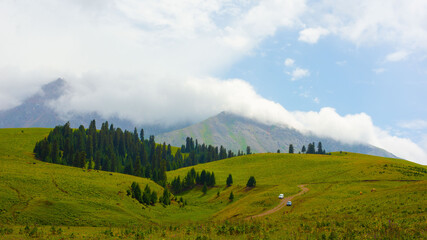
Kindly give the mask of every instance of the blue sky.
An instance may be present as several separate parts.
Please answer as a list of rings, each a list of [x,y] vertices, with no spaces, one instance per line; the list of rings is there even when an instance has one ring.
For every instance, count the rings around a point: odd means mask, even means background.
[[[427,58],[422,59],[418,56],[397,62],[390,62],[383,60],[387,54],[395,50],[391,47],[371,47],[357,46],[333,36],[322,39],[317,44],[308,44],[304,42],[298,41],[298,32],[283,31],[275,36],[264,41],[253,54],[241,60],[219,76],[226,78],[243,78],[252,84],[258,93],[267,98],[281,103],[289,110],[318,111],[321,107],[332,106],[341,114],[364,112],[373,117],[375,123],[383,127],[398,127],[399,123],[419,119],[427,119],[427,107],[425,109],[427,84]],[[308,70],[310,75],[293,81],[289,73],[298,67]],[[285,59],[295,60],[293,66],[285,66]]]
[[[48,104],[66,120],[69,115],[95,112],[107,118],[114,116],[132,121],[136,124],[160,123],[165,125],[201,121],[222,111],[229,111],[270,124],[280,125],[349,143],[359,142],[368,143],[385,149],[400,157],[427,165],[427,116],[425,91],[427,87],[427,2],[423,0],[406,1],[402,0],[340,0],[336,1],[282,0],[249,1],[237,0],[190,0],[186,1],[158,0],[41,1],[7,0],[0,2],[0,110],[12,108],[39,90],[42,85],[61,77],[69,83],[69,90],[58,100]]]

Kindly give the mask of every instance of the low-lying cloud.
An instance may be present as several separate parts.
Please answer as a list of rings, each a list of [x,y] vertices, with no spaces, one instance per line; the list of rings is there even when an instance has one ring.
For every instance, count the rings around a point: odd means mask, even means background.
[[[0,110],[15,106],[27,96],[37,91],[41,85],[61,76],[70,84],[70,88],[58,101],[51,103],[52,107],[64,116],[95,111],[105,118],[114,116],[132,120],[135,124],[148,123],[172,124],[193,121],[198,121],[223,111],[229,111],[267,123],[285,125],[305,132],[309,132],[347,142],[366,142],[383,148],[401,157],[426,164],[426,153],[409,139],[395,137],[375,126],[369,116],[364,113],[342,116],[332,108],[324,108],[317,112],[290,112],[280,104],[260,96],[249,83],[241,79],[220,79],[213,76],[230,67],[238,60],[250,54],[265,39],[274,35],[279,28],[302,30],[302,40],[313,44],[326,34],[337,34],[357,43],[364,42],[369,38],[362,29],[371,30],[370,26],[361,23],[353,27],[354,22],[346,23],[346,19],[353,19],[354,13],[343,11],[332,18],[317,5],[320,14],[311,15],[305,0],[237,2],[229,1],[148,1],[118,0],[96,1],[36,1],[0,1],[0,36],[2,40],[0,47]],[[310,28],[303,21],[308,14],[311,20],[317,16],[322,27]],[[308,76],[308,70],[295,68],[294,79]],[[377,20],[377,25],[385,24],[400,31],[406,30]],[[284,65],[293,67],[294,63],[289,61]],[[400,43],[411,38],[402,37]],[[421,40],[417,46],[424,46]],[[313,32],[306,29],[319,29]],[[409,30],[407,35],[412,36]]]

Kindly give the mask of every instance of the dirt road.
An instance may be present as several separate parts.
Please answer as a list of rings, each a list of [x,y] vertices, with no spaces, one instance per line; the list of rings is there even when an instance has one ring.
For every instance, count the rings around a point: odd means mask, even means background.
[[[251,216],[246,218],[246,220],[253,219],[259,217],[265,216],[276,212],[283,208],[287,203],[287,201],[291,201],[292,199],[305,193],[309,191],[309,189],[304,186],[306,185],[299,185],[297,186],[303,190],[294,195],[287,197],[286,197],[283,199],[281,201],[277,206],[272,209],[257,215]]]

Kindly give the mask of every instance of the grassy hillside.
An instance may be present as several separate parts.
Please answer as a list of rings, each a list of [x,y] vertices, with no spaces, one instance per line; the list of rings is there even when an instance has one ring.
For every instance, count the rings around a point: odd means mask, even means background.
[[[423,166],[403,160],[383,158],[351,153],[335,153],[331,155],[269,154],[248,155],[195,166],[196,171],[207,170],[215,172],[217,185],[203,194],[200,186],[181,195],[189,204],[182,209],[174,201],[172,206],[164,207],[159,204],[145,208],[126,195],[126,190],[134,180],[144,187],[147,183],[161,195],[161,187],[147,179],[115,173],[88,170],[41,162],[33,159],[32,152],[35,142],[47,135],[50,129],[0,129],[0,238],[17,239],[28,235],[38,226],[35,236],[54,239],[69,238],[136,238],[193,239],[197,237],[243,239],[257,239],[320,238],[324,237],[335,238],[401,238],[406,235],[417,238],[426,237],[427,203],[427,169]],[[273,208],[279,204],[278,194],[289,196],[300,191],[299,184],[306,184],[310,191],[292,200],[294,204],[268,216],[253,220],[245,220],[246,218]],[[190,167],[168,172],[169,181],[179,175],[183,177]],[[251,190],[244,186],[251,175],[257,179],[257,186]],[[230,188],[225,186],[226,177],[231,173],[235,182]],[[61,227],[62,234],[53,231],[51,226]],[[228,198],[231,190],[236,197],[231,203]],[[14,231],[10,234],[5,234],[9,228]]]
[[[143,187],[147,184],[160,195],[163,189],[150,180],[122,174],[88,170],[47,163],[35,160],[32,155],[32,150],[36,141],[47,135],[50,129],[0,129],[0,204],[1,208],[0,223],[24,225],[36,223],[46,225],[58,224],[76,226],[112,226],[148,222],[157,222],[159,217],[164,213],[163,207],[159,206],[143,209],[141,204],[126,196],[126,191],[134,180]]]
[[[299,191],[298,184],[306,184],[313,189],[309,194],[313,194],[318,191],[323,194],[328,193],[323,191],[321,186],[340,186],[345,185],[352,186],[350,191],[346,191],[341,197],[359,196],[360,192],[368,194],[372,188],[376,188],[380,192],[384,189],[403,186],[411,187],[421,183],[405,180],[423,180],[421,184],[426,186],[427,172],[426,168],[420,165],[403,160],[383,158],[360,154],[348,153],[335,153],[331,155],[279,154],[259,154],[243,156],[195,166],[196,170],[200,171],[204,169],[215,172],[217,182],[221,187],[211,190],[211,194],[216,196],[217,190],[222,191],[222,195],[227,195],[231,191],[237,192],[237,200],[233,204],[229,204],[226,208],[214,215],[214,219],[243,218],[261,212],[278,204],[277,196],[283,192],[285,196],[294,194]],[[250,176],[254,176],[257,181],[257,187],[251,190],[244,188]],[[169,173],[168,178],[171,179],[178,175],[184,176],[189,168],[184,168]],[[226,177],[231,173],[235,184],[230,188],[224,188]]]

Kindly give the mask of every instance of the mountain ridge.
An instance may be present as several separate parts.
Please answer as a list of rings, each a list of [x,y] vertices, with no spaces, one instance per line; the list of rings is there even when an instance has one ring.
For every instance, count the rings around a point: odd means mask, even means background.
[[[156,140],[160,142],[167,142],[178,147],[185,143],[186,136],[196,139],[201,143],[209,144],[218,146],[222,145],[228,149],[236,152],[239,150],[245,150],[247,145],[251,147],[252,152],[262,153],[263,152],[276,152],[278,149],[281,152],[288,152],[289,144],[293,144],[295,153],[299,152],[304,144],[306,148],[309,143],[315,142],[317,147],[317,142],[322,142],[323,148],[330,152],[337,151],[346,151],[392,158],[396,158],[396,156],[380,148],[367,144],[349,144],[338,141],[331,138],[314,136],[314,134],[304,134],[294,129],[287,127],[267,124],[228,112],[222,112],[217,115],[185,128],[157,135]]]
[[[81,114],[72,114],[69,118],[65,119],[62,117],[50,106],[51,102],[56,100],[62,96],[69,88],[68,84],[63,78],[59,78],[42,86],[40,91],[24,100],[21,104],[13,108],[5,110],[0,110],[0,128],[52,128],[59,125],[63,125],[68,121],[73,128],[77,128],[81,125],[87,127],[94,118],[98,124],[107,121],[107,119],[101,116],[96,112]],[[181,128],[189,124],[183,124],[171,126],[165,126],[158,124],[144,125],[136,124],[128,120],[112,116],[108,118],[108,123],[113,123],[115,127],[119,127],[131,131],[136,127],[139,129],[143,128],[147,135],[162,133]]]

